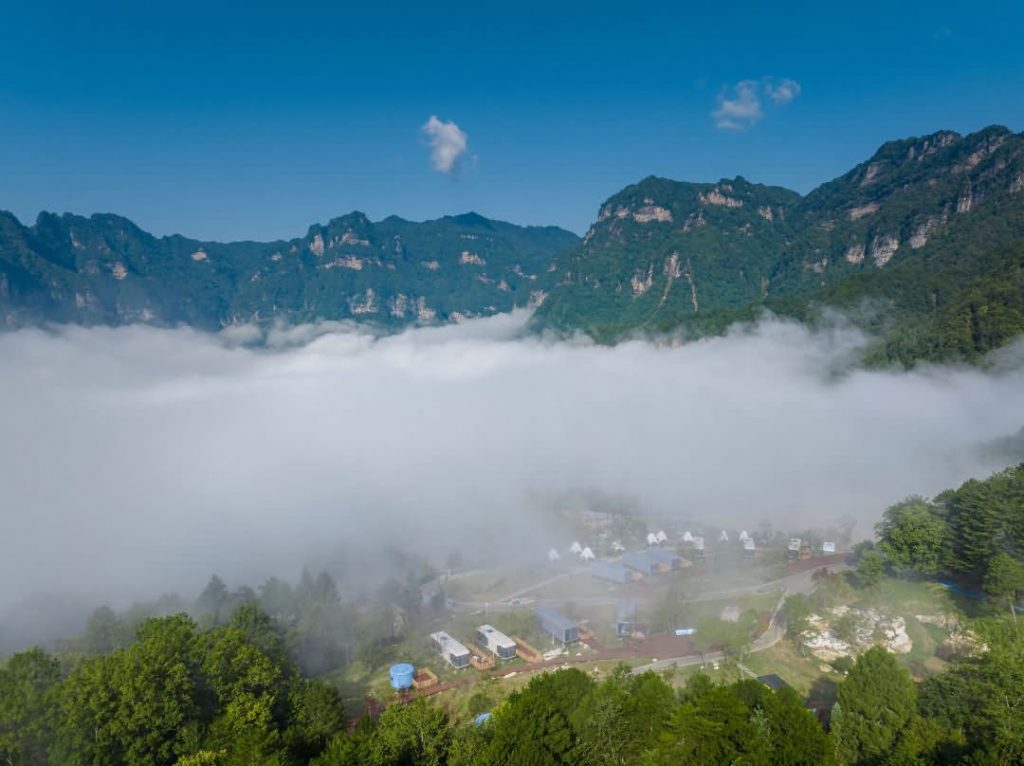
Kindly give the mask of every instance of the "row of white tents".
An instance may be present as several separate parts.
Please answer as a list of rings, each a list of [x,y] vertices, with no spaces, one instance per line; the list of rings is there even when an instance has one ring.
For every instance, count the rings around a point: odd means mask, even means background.
[[[594,552],[589,546],[584,546],[574,540],[567,551],[581,560],[587,561],[596,559]],[[705,546],[705,538],[699,534],[694,536],[688,529],[682,536],[682,541],[691,544],[696,551],[703,551]],[[650,532],[645,536],[648,546],[660,546],[668,541],[668,536],[663,529],[656,532]],[[754,538],[745,530],[741,530],[738,539],[744,550],[751,551],[755,550]],[[551,548],[548,553],[549,561],[553,562],[561,560],[562,556],[556,548]],[[718,536],[718,543],[728,542],[730,538],[727,530],[721,530]],[[835,543],[825,543],[823,547],[826,552],[835,552]],[[790,549],[793,550],[793,542],[796,541],[796,549],[800,547],[800,542],[794,538],[790,543]],[[618,550],[625,550],[617,543],[613,545]]]
[[[582,546],[579,542],[574,541],[569,548],[569,552],[582,560],[595,560],[596,556],[593,551],[589,546]],[[563,558],[556,548],[551,548],[548,553],[549,561],[554,562]]]

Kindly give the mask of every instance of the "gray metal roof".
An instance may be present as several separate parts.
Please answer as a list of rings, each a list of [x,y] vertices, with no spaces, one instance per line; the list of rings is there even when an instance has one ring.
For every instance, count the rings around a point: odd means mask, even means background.
[[[627,566],[647,574],[652,570],[660,566],[662,562],[650,556],[646,550],[642,551],[628,551],[622,555],[622,563]]]
[[[672,566],[680,563],[680,557],[676,554],[658,547],[649,547],[646,552],[649,557],[660,563]]]
[[[632,570],[626,566],[618,563],[600,560],[591,563],[591,572],[593,575],[617,581],[627,582],[632,576]]]
[[[576,622],[557,611],[546,607],[538,607],[535,611],[536,616],[543,621],[549,626],[559,630],[565,630],[574,629],[578,627]]]

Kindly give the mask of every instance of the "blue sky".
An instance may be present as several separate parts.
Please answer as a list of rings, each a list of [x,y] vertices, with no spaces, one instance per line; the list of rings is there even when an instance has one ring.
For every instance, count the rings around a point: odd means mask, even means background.
[[[1024,3],[998,1],[977,7],[943,1],[903,3],[618,3],[583,3],[291,4],[231,3],[10,3],[0,27],[0,206],[31,222],[40,210],[122,213],[158,235],[175,232],[208,239],[268,239],[301,235],[308,225],[358,208],[376,219],[393,213],[417,220],[470,210],[519,223],[558,224],[582,233],[603,201],[623,186],[650,174],[707,182],[736,175],[805,192],[865,159],[885,140],[949,128],[966,132],[994,123],[1024,130],[1024,59],[1019,55]],[[424,126],[433,115],[447,151],[436,168]]]

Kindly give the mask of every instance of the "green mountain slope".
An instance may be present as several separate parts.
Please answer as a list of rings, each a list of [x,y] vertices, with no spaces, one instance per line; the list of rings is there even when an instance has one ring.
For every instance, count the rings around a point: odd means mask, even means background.
[[[873,361],[909,364],[917,360],[974,359],[1024,331],[1024,136],[995,125],[964,137],[949,131],[884,144],[870,159],[806,195],[737,178],[708,185],[649,177],[609,198],[583,240],[555,227],[520,227],[470,214],[417,223],[393,217],[375,223],[356,212],[310,228],[304,237],[278,242],[207,243],[178,236],[156,238],[116,215],[79,216],[42,214],[31,228],[0,211],[0,328],[43,321],[116,324],[138,321],[216,329],[233,323],[274,320],[354,319],[392,328],[497,313],[518,306],[537,306],[537,327],[586,332],[607,343],[638,332],[674,332],[689,338],[721,332],[734,321],[753,319],[765,310],[815,323],[830,308],[839,308],[877,336]]]
[[[538,300],[554,253],[579,241],[574,234],[555,227],[521,227],[471,214],[418,223],[392,217],[376,223],[357,212],[311,227],[305,236],[288,241],[215,243],[175,236],[156,238],[126,219],[111,215],[82,216],[41,214],[34,226],[25,227],[11,214],[0,212],[0,326],[14,327],[41,321],[116,324],[139,321],[163,324],[184,323],[212,330],[230,324],[283,318],[296,321],[320,319],[354,319],[394,327],[416,322],[444,321],[505,311]]]
[[[598,219],[579,246],[558,260],[560,281],[539,313],[543,321],[559,328],[580,328],[604,338],[637,328],[661,328],[666,318],[678,318],[747,305],[766,298],[771,276],[791,234],[790,210],[801,202],[798,194],[784,189],[752,184],[741,178],[717,184],[684,183],[650,177],[610,198],[602,207]]]
[[[605,341],[631,332],[680,330],[694,336],[722,331],[732,321],[752,318],[765,309],[813,322],[826,306],[845,309],[882,338],[875,358],[908,362],[918,359],[974,358],[1024,330],[1024,137],[997,126],[966,136],[944,131],[926,137],[886,143],[870,160],[803,197],[787,190],[751,184],[741,178],[716,184],[692,184],[649,178],[609,199],[581,244],[558,258],[558,281],[536,316],[540,325],[562,329],[582,329]]]

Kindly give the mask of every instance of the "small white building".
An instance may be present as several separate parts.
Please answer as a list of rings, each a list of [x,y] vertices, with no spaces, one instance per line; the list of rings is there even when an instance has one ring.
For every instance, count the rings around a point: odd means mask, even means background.
[[[517,650],[517,646],[515,642],[505,634],[490,625],[486,624],[478,627],[477,632],[480,643],[487,649],[500,659],[511,659],[516,657]]]
[[[469,666],[470,656],[470,652],[468,648],[445,632],[441,631],[430,634],[431,639],[441,655],[451,665],[456,668],[463,668]]]

